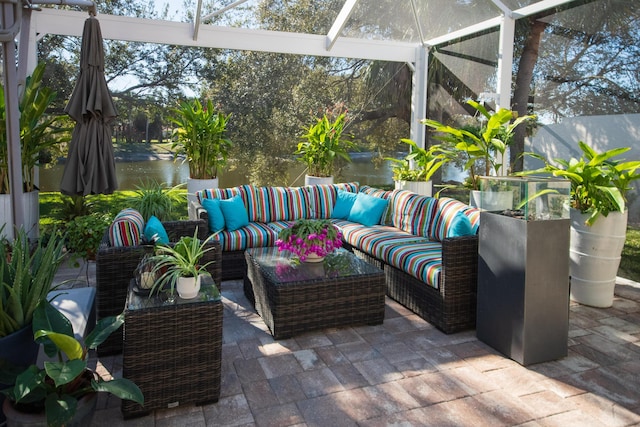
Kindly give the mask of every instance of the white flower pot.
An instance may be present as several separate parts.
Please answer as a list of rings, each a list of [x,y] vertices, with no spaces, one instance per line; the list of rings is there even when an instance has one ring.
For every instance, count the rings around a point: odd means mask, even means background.
[[[197,200],[196,193],[197,191],[209,189],[214,188],[218,188],[219,184],[218,182],[218,178],[210,179],[200,179],[188,178],[187,183],[187,190],[188,212],[190,219],[198,219],[196,216],[196,212],[194,208],[194,204]]]
[[[309,175],[305,175],[305,184],[306,186],[311,185],[332,184],[334,183],[333,176],[327,177],[318,177]]]
[[[31,192],[24,193],[22,198],[24,215],[23,222],[25,230],[30,239],[37,239],[39,236],[39,191],[35,190]],[[0,194],[0,225],[5,224],[0,237],[5,238],[12,239],[14,234],[12,229],[13,225],[13,215],[11,205],[11,194]]]
[[[432,186],[432,181],[431,180],[427,181],[395,181],[395,190],[407,190],[415,193],[420,195],[427,196],[431,197],[433,193]]]
[[[600,216],[591,227],[584,223],[589,215],[580,213],[577,209],[571,209],[570,215],[571,221],[570,267],[571,287],[571,299],[579,303],[595,307],[611,307],[613,303],[614,291],[617,273],[621,258],[621,253],[625,243],[628,212],[612,212],[606,217]]]
[[[200,289],[201,279],[199,275],[198,277],[179,277],[177,281],[176,289],[181,299],[192,299],[196,297]]]

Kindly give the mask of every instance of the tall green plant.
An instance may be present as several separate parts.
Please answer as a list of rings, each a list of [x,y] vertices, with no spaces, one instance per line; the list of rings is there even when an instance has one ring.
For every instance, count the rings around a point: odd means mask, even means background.
[[[19,100],[20,123],[20,135],[22,166],[22,178],[25,192],[29,192],[35,190],[34,175],[35,167],[38,163],[41,152],[61,142],[68,141],[70,128],[62,126],[63,117],[47,115],[46,111],[57,95],[51,88],[43,86],[42,82],[46,64],[42,62],[37,65],[31,76],[27,77],[24,89]],[[7,194],[9,190],[8,154],[6,132],[6,116],[4,94],[4,87],[0,86],[0,194]]]
[[[509,145],[512,141],[514,132],[517,127],[527,121],[536,119],[534,115],[529,115],[518,117],[513,111],[503,108],[491,113],[483,106],[475,101],[468,99],[467,103],[480,113],[484,119],[479,132],[473,132],[464,128],[456,128],[448,126],[434,120],[424,119],[420,122],[432,128],[437,132],[442,134],[435,137],[437,139],[452,145],[456,151],[462,153],[466,158],[464,167],[469,173],[469,182],[472,190],[479,190],[478,174],[476,168],[478,161],[484,165],[484,175],[498,174],[503,165],[502,161]]]
[[[174,207],[185,202],[187,194],[178,190],[183,186],[182,184],[169,188],[164,187],[163,185],[153,180],[147,180],[136,186],[135,195],[127,199],[131,207],[139,211],[145,220],[148,220],[151,216],[155,216],[162,221],[166,221],[174,219]]]
[[[210,179],[217,178],[219,169],[225,165],[233,142],[225,136],[231,114],[226,115],[216,110],[211,99],[203,106],[197,98],[193,100],[181,102],[178,108],[171,109],[174,115],[169,120],[177,126],[173,131],[173,135],[176,139],[172,142],[172,150],[179,155],[185,155],[185,160],[188,161],[190,177],[197,179]]]
[[[627,147],[611,149],[600,153],[590,147],[584,141],[579,141],[578,145],[582,152],[582,156],[578,159],[555,159],[556,165],[536,153],[525,153],[529,155],[543,161],[545,166],[536,170],[522,172],[517,175],[523,176],[544,173],[566,178],[571,181],[571,206],[583,213],[589,214],[586,224],[591,226],[601,214],[606,216],[611,212],[624,212],[626,208],[626,194],[631,188],[629,183],[640,178],[640,161],[628,161],[613,159],[631,149]]]
[[[25,231],[20,229],[12,243],[2,242],[0,248],[0,337],[3,337],[21,329],[32,322],[34,312],[39,303],[45,299],[50,291],[55,274],[63,259],[63,250],[64,240],[54,232],[46,245],[40,240],[32,246]]]
[[[315,124],[311,125],[301,137],[302,141],[299,142],[295,154],[299,156],[298,159],[307,166],[309,175],[320,177],[328,177],[333,175],[334,171],[334,165],[336,158],[341,158],[348,162],[352,161],[351,160],[348,150],[352,148],[353,144],[350,140],[342,139],[342,137],[347,120],[347,111],[340,105],[332,110],[327,110],[323,116],[316,119]]]
[[[401,139],[401,141],[409,145],[410,149],[409,154],[402,159],[390,158],[384,158],[396,165],[392,168],[393,176],[395,181],[429,181],[431,178],[443,165],[452,160],[453,154],[451,151],[447,150],[441,145],[434,145],[426,149],[417,145],[417,143],[409,139]],[[410,167],[413,161],[415,168]]]

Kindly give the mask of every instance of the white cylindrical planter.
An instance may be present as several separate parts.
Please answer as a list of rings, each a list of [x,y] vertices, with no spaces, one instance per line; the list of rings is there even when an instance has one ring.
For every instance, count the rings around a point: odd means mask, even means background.
[[[407,190],[423,196],[432,196],[432,181],[431,180],[427,181],[395,181],[395,190]]]
[[[181,299],[192,299],[196,297],[200,289],[200,285],[201,281],[200,276],[196,277],[179,277],[177,281],[176,289]]]
[[[318,177],[309,175],[305,175],[305,184],[306,186],[310,185],[333,184],[334,180],[333,181],[333,176],[327,177]]]
[[[209,189],[214,188],[218,188],[218,178],[208,179],[202,179],[188,178],[187,183],[187,193],[188,209],[189,219],[198,219],[194,205],[197,200],[196,193],[197,191]]]
[[[628,212],[610,212],[607,217],[600,216],[591,227],[584,223],[590,215],[581,213],[575,209],[570,210],[571,225],[570,268],[571,284],[571,299],[579,303],[591,306],[604,308],[612,306],[617,273],[621,258],[621,253],[625,243]]]
[[[39,238],[39,191],[35,190],[34,191],[23,193],[22,198],[24,216],[23,220],[24,228],[30,240]],[[14,223],[11,205],[11,194],[0,194],[0,225],[5,224],[0,237],[9,239],[13,239],[14,233],[12,228]]]

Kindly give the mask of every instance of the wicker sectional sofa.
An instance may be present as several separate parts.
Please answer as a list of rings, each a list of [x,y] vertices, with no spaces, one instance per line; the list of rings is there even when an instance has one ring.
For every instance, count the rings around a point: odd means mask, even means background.
[[[209,231],[216,229],[222,252],[222,280],[243,278],[246,272],[244,250],[250,247],[274,246],[279,232],[300,218],[329,218],[342,231],[345,247],[385,271],[387,294],[447,334],[475,327],[479,211],[455,199],[426,197],[404,190],[387,191],[353,183],[298,187],[259,187],[247,185],[198,191],[194,212],[209,225]],[[387,200],[380,217],[363,219],[361,224],[350,217],[332,218],[336,206],[344,202],[346,196],[355,199],[359,197],[371,201],[370,197]],[[233,225],[230,229],[220,224],[219,214],[211,208],[213,198],[218,203],[234,202],[245,208],[247,222]]]

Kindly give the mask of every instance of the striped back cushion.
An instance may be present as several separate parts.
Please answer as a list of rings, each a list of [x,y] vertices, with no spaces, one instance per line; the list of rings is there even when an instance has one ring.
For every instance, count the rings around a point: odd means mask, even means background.
[[[130,208],[126,208],[119,212],[110,226],[108,231],[109,239],[111,246],[115,247],[132,246],[136,246],[141,244],[144,228],[144,220],[142,216],[137,210]]]
[[[241,186],[225,188],[218,188],[202,190],[196,192],[196,196],[201,204],[203,198],[207,198],[211,199],[215,198],[220,199],[229,199],[237,195],[240,195],[246,208],[247,208],[249,220],[250,222],[257,221],[260,215],[258,196],[256,194],[256,189],[251,185],[241,185]]]
[[[307,200],[307,193],[303,187],[257,187],[255,191],[259,214],[256,221],[266,223],[277,221],[294,220],[305,218],[309,209]]]
[[[392,225],[404,231],[417,236],[430,237],[429,231],[437,210],[438,203],[437,199],[426,196],[422,196],[406,190],[396,190],[393,195],[391,201],[392,221]]]
[[[324,185],[315,185],[303,187],[306,194],[308,205],[306,218],[317,219],[326,219],[330,218],[337,199],[337,190],[340,189],[349,192],[357,193],[359,189],[359,183],[355,182],[350,183],[343,183]]]
[[[375,188],[365,185],[360,188],[360,192],[369,195],[385,199],[390,199],[394,191],[389,191]],[[388,203],[381,217],[380,221],[380,225],[392,225],[392,212],[391,203]]]
[[[471,207],[455,199],[444,197],[438,199],[438,205],[436,215],[429,233],[429,237],[438,241],[443,241],[447,236],[449,227],[452,223],[454,218],[458,212],[463,212],[470,220],[473,232],[477,233],[479,226],[479,221],[480,213],[479,209]]]

